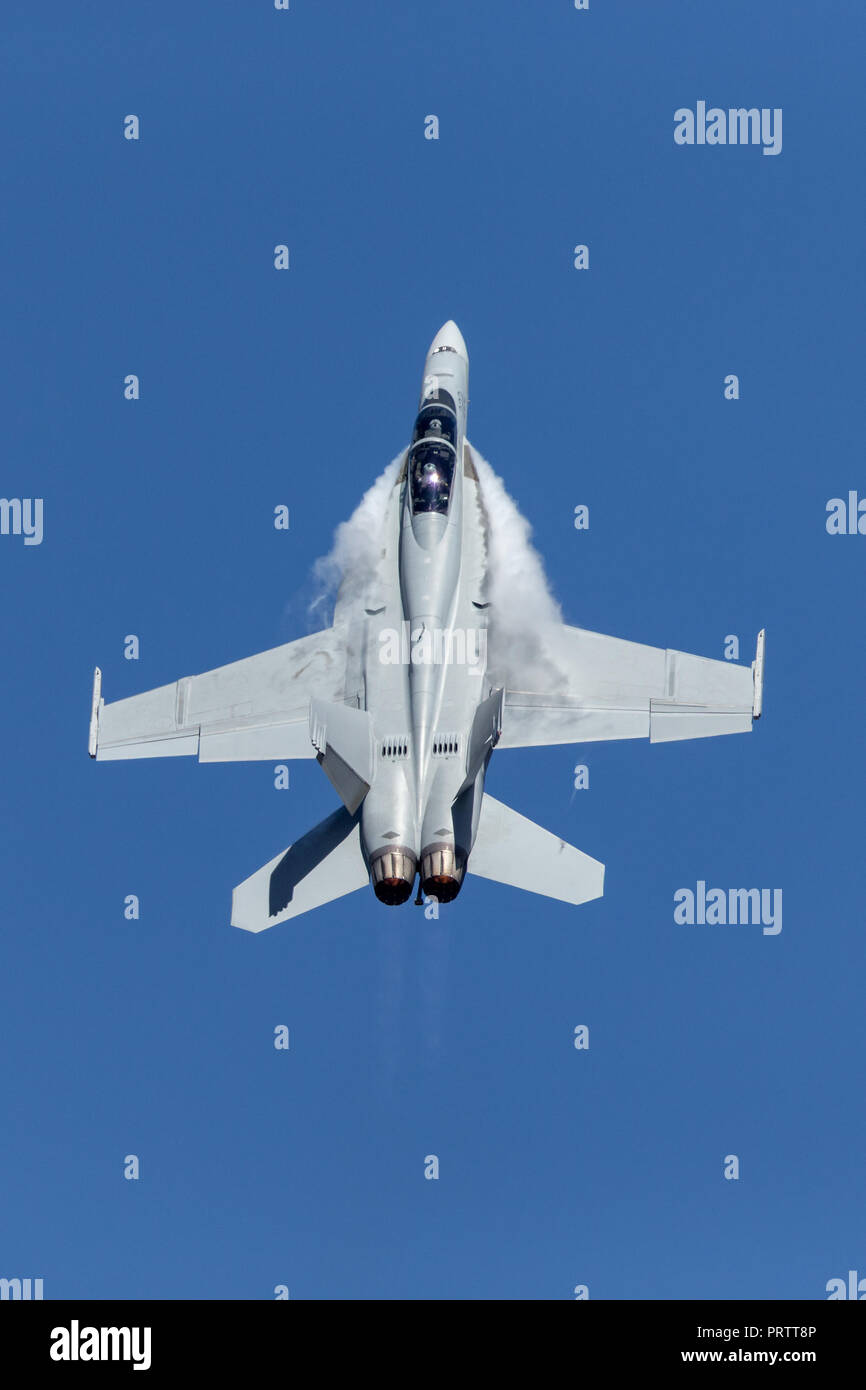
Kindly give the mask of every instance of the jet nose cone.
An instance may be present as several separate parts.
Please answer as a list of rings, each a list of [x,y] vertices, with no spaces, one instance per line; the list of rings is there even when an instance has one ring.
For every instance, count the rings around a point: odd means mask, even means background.
[[[453,320],[448,320],[440,329],[431,344],[428,355],[442,349],[449,349],[454,351],[468,362],[468,353],[464,339],[457,325]]]

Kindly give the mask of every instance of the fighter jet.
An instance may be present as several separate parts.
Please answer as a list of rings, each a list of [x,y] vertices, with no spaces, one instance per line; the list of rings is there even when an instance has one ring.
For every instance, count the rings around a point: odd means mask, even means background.
[[[532,664],[507,680],[488,661],[487,632],[495,634],[498,615],[488,586],[489,516],[466,436],[469,356],[458,326],[450,320],[437,333],[427,354],[413,434],[388,497],[378,559],[365,586],[342,584],[331,627],[253,656],[114,703],[101,699],[101,672],[95,671],[89,735],[89,755],[100,760],[185,755],[203,762],[317,758],[343,805],[234,889],[231,925],[256,933],[371,884],[377,900],[392,907],[406,903],[418,882],[418,901],[452,902],[468,873],[577,905],[603,895],[604,865],[501,803],[484,790],[493,749],[641,738],[657,742],[749,731],[761,713],[764,652],[763,630],[751,667],[639,644],[563,624],[555,634],[556,678],[545,679]]]

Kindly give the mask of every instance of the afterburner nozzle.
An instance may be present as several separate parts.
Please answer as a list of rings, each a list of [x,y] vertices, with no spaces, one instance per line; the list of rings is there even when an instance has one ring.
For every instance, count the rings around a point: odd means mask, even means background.
[[[443,903],[453,901],[459,893],[465,873],[465,856],[450,843],[430,844],[422,853],[421,862],[421,883],[424,894]]]
[[[392,847],[378,852],[370,861],[371,880],[375,894],[379,900],[387,905],[400,905],[406,902],[412,893],[417,871],[417,862],[414,854],[406,847]]]

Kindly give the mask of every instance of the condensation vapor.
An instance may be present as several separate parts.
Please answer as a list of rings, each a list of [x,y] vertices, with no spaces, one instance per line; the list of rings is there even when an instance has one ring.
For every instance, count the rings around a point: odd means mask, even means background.
[[[313,568],[313,577],[316,593],[310,604],[310,615],[321,621],[331,612],[339,592],[340,601],[362,597],[374,577],[381,553],[384,522],[388,501],[406,454],[405,449],[386,468],[364,495],[350,518],[337,527],[331,551],[316,561]]]
[[[488,645],[488,665],[492,675],[512,689],[547,691],[564,685],[566,678],[557,660],[562,613],[550,590],[540,554],[531,543],[532,528],[489,463],[470,445],[487,519],[488,597],[492,609]]]
[[[490,627],[488,635],[488,665],[492,676],[512,689],[549,691],[564,684],[565,678],[557,660],[558,634],[563,617],[550,591],[540,555],[531,543],[531,528],[491,465],[469,444],[480,487],[486,522],[487,596],[490,603]],[[340,602],[362,598],[374,577],[381,552],[383,528],[388,501],[406,455],[404,451],[393,460],[365,494],[350,518],[338,526],[330,553],[316,562],[313,573],[317,593],[310,606],[311,615],[322,621],[339,593]]]

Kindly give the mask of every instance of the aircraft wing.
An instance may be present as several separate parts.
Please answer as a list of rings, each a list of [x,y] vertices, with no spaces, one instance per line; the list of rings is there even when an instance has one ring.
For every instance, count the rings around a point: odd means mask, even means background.
[[[556,664],[565,674],[564,688],[552,691],[533,690],[529,679],[525,690],[513,686],[506,691],[500,748],[641,738],[659,742],[750,731],[761,711],[764,656],[764,631],[758,637],[756,657],[751,667],[625,641],[563,624],[555,651]]]
[[[311,696],[341,704],[344,700],[346,671],[345,637],[333,627],[222,667],[108,704],[101,699],[101,671],[95,673],[89,744],[90,757],[105,760],[166,756],[197,756],[200,762],[313,758],[316,754],[308,728]]]

